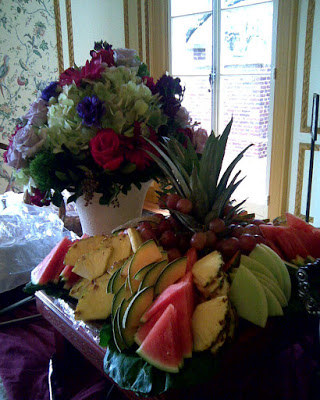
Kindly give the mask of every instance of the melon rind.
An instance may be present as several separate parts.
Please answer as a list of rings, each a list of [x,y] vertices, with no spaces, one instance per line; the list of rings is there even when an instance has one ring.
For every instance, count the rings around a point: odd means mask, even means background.
[[[174,306],[171,303],[160,317],[155,324],[141,345],[136,351],[139,356],[155,367],[163,371],[171,373],[178,373],[183,364],[183,358],[182,353],[179,347],[179,335],[177,321],[177,312]],[[170,362],[165,363],[165,360],[156,359],[150,352],[150,351],[164,349],[160,352],[161,356],[169,355],[171,350],[176,353],[171,356],[177,360]],[[171,349],[166,348],[166,343],[170,344]]]

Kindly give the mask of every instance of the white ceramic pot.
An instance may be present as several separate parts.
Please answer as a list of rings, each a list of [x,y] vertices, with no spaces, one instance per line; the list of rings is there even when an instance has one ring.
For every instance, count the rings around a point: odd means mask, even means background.
[[[142,209],[146,194],[151,184],[151,181],[144,183],[139,191],[134,184],[129,192],[125,196],[122,192],[118,196],[118,200],[117,205],[100,205],[99,200],[102,195],[96,192],[90,204],[86,206],[86,202],[83,196],[79,197],[76,202],[76,206],[78,212],[83,233],[90,235],[106,234],[110,234],[113,229],[122,224],[134,218],[140,217],[142,213]]]

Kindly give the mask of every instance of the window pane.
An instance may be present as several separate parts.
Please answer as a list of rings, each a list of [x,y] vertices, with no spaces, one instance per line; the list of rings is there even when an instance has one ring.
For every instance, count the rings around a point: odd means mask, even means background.
[[[229,8],[243,6],[254,4],[261,3],[265,2],[267,0],[221,0],[221,8]]]
[[[209,92],[209,84],[208,77],[199,76],[197,77],[180,77],[182,86],[184,86],[186,90],[185,91],[184,98],[182,104],[189,112],[193,122],[199,122],[202,128],[206,129],[208,133],[211,132],[211,92]]]
[[[176,16],[202,12],[206,11],[210,11],[212,8],[212,0],[196,0],[198,1],[190,0],[171,0],[171,16]]]
[[[270,88],[270,74],[258,76],[227,76],[221,77],[220,105],[220,117],[219,130],[220,134],[233,115],[233,124],[228,142],[226,154],[226,162],[231,162],[239,152],[252,143],[255,144],[246,152],[245,156],[235,171],[242,170],[242,177],[246,176],[246,178],[237,190],[235,196],[237,200],[242,200],[249,196],[248,203],[262,206],[258,209],[251,209],[263,217],[267,208],[266,202],[267,196],[266,188],[267,172],[267,155]]]
[[[212,13],[204,13],[191,16],[177,17],[172,19],[171,27],[172,27],[172,74],[177,75],[204,74],[208,75],[211,70],[212,56]]]
[[[273,10],[272,3],[267,3],[255,6],[238,8],[230,10],[225,10],[221,12],[221,73],[243,73],[262,72],[260,70],[271,64],[272,28],[272,24]]]

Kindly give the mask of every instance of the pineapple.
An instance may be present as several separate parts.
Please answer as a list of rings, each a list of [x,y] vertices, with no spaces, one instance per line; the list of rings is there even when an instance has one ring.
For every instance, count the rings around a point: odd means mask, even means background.
[[[231,119],[221,136],[210,135],[207,141],[201,158],[199,158],[190,141],[188,142],[187,148],[183,147],[177,140],[173,138],[169,140],[160,148],[149,141],[156,149],[163,159],[161,159],[150,152],[148,153],[157,163],[177,194],[183,198],[191,201],[192,205],[192,210],[190,214],[185,214],[176,210],[170,209],[170,211],[190,232],[203,232],[209,230],[209,224],[212,220],[223,217],[227,225],[235,215],[239,214],[242,206],[245,200],[231,207],[227,215],[224,215],[225,207],[230,204],[232,195],[244,178],[239,179],[240,171],[236,173],[229,183],[229,180],[236,165],[241,159],[246,151],[251,145],[247,146],[244,150],[239,153],[220,178],[227,140],[230,132],[233,120]]]

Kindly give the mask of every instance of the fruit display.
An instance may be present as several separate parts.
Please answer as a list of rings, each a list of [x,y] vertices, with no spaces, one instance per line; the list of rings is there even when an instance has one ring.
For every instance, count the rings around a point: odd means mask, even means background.
[[[269,319],[282,317],[290,304],[292,293],[292,283],[288,270],[295,266],[284,262],[302,262],[319,256],[320,231],[288,213],[286,226],[279,226],[257,218],[242,208],[245,202],[235,203],[231,198],[242,179],[233,170],[247,149],[243,150],[222,173],[222,166],[227,139],[232,125],[232,120],[220,137],[210,135],[200,159],[191,146],[184,147],[173,138],[156,149],[158,156],[150,152],[168,180],[159,198],[159,205],[165,212],[137,219],[117,228],[112,236],[97,235],[70,242],[63,239],[31,274],[35,289],[41,289],[43,284],[63,285],[68,295],[76,301],[74,318],[81,321],[101,320],[110,330],[104,366],[106,372],[121,386],[126,372],[120,368],[125,362],[147,366],[149,372],[143,371],[143,378],[135,376],[135,382],[152,380],[151,367],[166,374],[175,375],[183,374],[186,368],[191,368],[194,359],[213,360],[239,335],[239,321],[244,320],[262,329],[266,327]],[[136,393],[149,394],[140,391],[135,387]],[[115,374],[115,362],[119,368]]]

